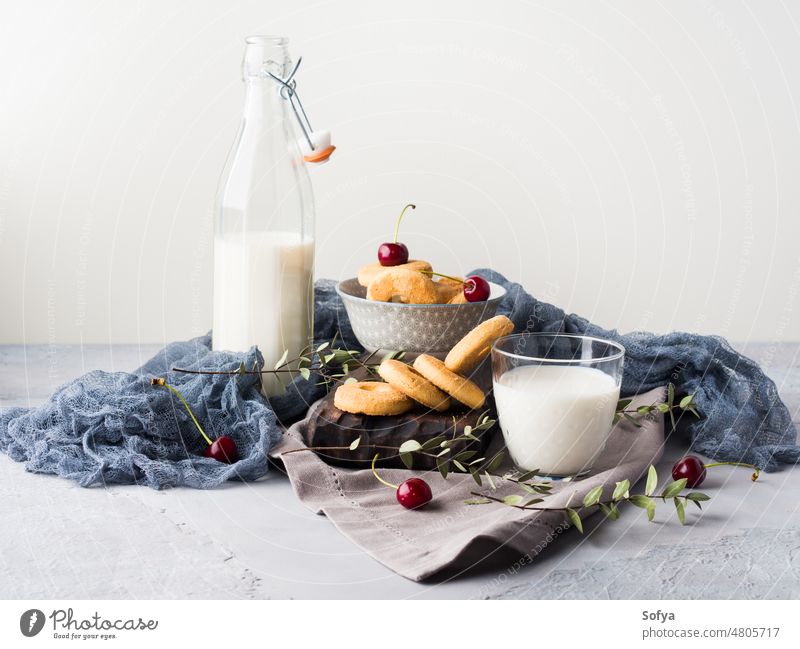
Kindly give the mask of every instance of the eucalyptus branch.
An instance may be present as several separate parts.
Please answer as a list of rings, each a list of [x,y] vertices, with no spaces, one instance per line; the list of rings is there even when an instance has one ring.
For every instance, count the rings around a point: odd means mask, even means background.
[[[675,416],[676,411],[682,414],[688,411],[699,419],[700,415],[696,408],[695,394],[686,395],[676,403],[675,386],[671,382],[667,386],[667,398],[665,402],[657,402],[647,405],[640,406],[634,409],[627,408],[632,402],[633,398],[625,398],[618,401],[613,423],[615,424],[624,419],[637,427],[642,427],[636,417],[642,417],[656,412],[669,415],[672,429],[675,429],[677,422]]]
[[[385,354],[377,361],[372,360],[381,350],[375,350],[362,359],[360,351],[332,347],[337,337],[335,335],[332,341],[323,343],[315,348],[308,346],[301,351],[298,357],[289,359],[287,349],[272,369],[261,368],[256,364],[249,370],[242,361],[238,368],[230,370],[208,370],[173,367],[171,371],[197,375],[216,375],[231,376],[262,375],[269,374],[281,379],[282,375],[299,376],[309,381],[312,375],[322,378],[318,384],[329,386],[334,383],[344,383],[357,380],[350,376],[352,370],[364,370],[370,379],[377,376],[377,368],[382,360],[388,358],[401,359],[405,352],[390,352]]]
[[[691,501],[700,509],[702,502],[711,499],[705,494],[694,491],[682,493],[688,481],[684,478],[668,483],[659,494],[654,494],[658,480],[655,468],[651,465],[649,469],[644,494],[630,494],[630,481],[626,479],[617,483],[610,498],[603,499],[604,487],[599,485],[586,493],[580,506],[572,508],[568,506],[554,507],[539,504],[545,502],[544,498],[536,497],[527,499],[518,493],[500,497],[474,491],[470,494],[476,497],[463,501],[468,505],[476,505],[496,503],[522,510],[564,512],[579,532],[583,533],[582,519],[579,512],[592,512],[599,509],[610,520],[617,520],[620,516],[618,506],[625,501],[646,510],[649,521],[653,521],[657,499],[666,502],[671,499],[676,509],[678,518],[681,524],[685,524],[685,505]]]

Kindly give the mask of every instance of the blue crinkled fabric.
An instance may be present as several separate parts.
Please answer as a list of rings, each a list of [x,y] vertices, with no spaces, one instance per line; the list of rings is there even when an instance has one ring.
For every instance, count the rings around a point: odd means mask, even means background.
[[[267,453],[282,435],[281,423],[300,418],[324,390],[313,381],[298,380],[280,397],[268,401],[260,395],[258,376],[171,373],[171,367],[210,370],[236,370],[243,362],[247,368],[263,367],[263,359],[255,347],[246,353],[212,352],[210,334],[189,341],[171,343],[134,373],[92,371],[62,386],[43,404],[34,408],[9,408],[0,413],[0,449],[16,461],[25,462],[28,471],[60,475],[86,487],[105,484],[143,484],[155,489],[178,486],[210,488],[229,480],[255,481],[268,471]],[[718,460],[749,462],[769,471],[800,459],[795,427],[771,380],[753,362],[734,351],[722,338],[682,333],[659,335],[639,332],[623,335],[600,327],[535,298],[494,271],[484,269],[475,271],[509,290],[498,310],[513,319],[517,330],[583,333],[617,340],[627,348],[622,393],[635,394],[673,381],[680,393],[696,393],[696,401],[703,418],[688,425],[692,449]],[[359,349],[342,304],[330,280],[317,281],[315,301],[315,341],[330,340],[336,333],[341,347]],[[230,466],[202,456],[205,444],[182,405],[167,389],[150,386],[151,377],[163,376],[182,393],[210,437],[230,435],[237,444],[240,460]]]
[[[562,332],[591,335],[616,341],[626,348],[622,393],[630,396],[672,382],[679,394],[693,394],[702,418],[686,417],[691,449],[719,461],[733,461],[753,464],[766,471],[776,470],[780,464],[794,464],[800,460],[800,448],[796,443],[796,430],[788,410],[780,398],[776,387],[755,362],[738,353],[722,337],[676,332],[661,335],[644,332],[623,333],[603,328],[575,314],[567,314],[556,306],[539,301],[524,291],[522,286],[489,269],[478,269],[475,273],[504,286],[508,292],[497,311],[510,316],[517,331]]]

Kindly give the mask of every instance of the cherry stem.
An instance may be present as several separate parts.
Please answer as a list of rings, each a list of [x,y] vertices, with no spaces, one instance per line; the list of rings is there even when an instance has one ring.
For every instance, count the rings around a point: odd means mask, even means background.
[[[394,236],[394,243],[397,243],[400,224],[405,212],[409,207],[415,209],[417,205],[411,204],[407,204],[403,209],[400,214],[397,220],[396,225]]]
[[[192,420],[199,431],[209,446],[213,444],[212,440],[208,436],[204,431],[184,397],[178,390],[168,383],[162,378],[151,378],[151,385],[156,386],[165,387],[178,397],[186,409]]]
[[[288,450],[281,453],[281,456],[298,452],[313,451],[340,450],[354,450],[347,446],[321,446],[317,447],[306,447]],[[378,448],[388,450],[397,451],[400,447],[384,445],[369,445],[373,448]]]
[[[425,270],[420,270],[419,272],[424,274],[433,276],[433,275],[445,278],[455,282],[459,282],[460,283],[465,284],[464,278],[459,278],[447,275],[437,272]]]
[[[388,482],[383,479],[377,474],[376,467],[376,462],[379,457],[379,454],[376,454],[373,459],[371,465],[371,469],[374,476],[379,482],[388,487],[397,490],[398,486]]]
[[[760,473],[760,469],[753,464],[734,462],[716,462],[708,464],[702,464],[705,469],[717,466],[735,466],[748,468],[753,470],[753,473],[751,477],[751,481],[756,481],[759,477]]]

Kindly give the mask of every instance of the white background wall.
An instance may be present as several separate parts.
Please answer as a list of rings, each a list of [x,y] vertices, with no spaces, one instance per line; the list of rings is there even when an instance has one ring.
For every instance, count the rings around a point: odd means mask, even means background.
[[[196,335],[210,328],[211,207],[219,173],[239,120],[243,90],[238,73],[245,34],[278,33],[291,36],[293,55],[304,54],[299,87],[314,124],[332,128],[338,148],[330,164],[311,170],[318,201],[318,276],[346,277],[372,258],[378,242],[388,239],[399,207],[412,200],[420,206],[404,224],[403,238],[415,254],[454,274],[481,265],[495,266],[539,296],[612,327],[717,332],[734,339],[800,339],[800,114],[800,7],[797,2],[628,1],[600,2],[265,1],[160,0],[144,2],[6,2],[2,4],[0,34],[0,342],[159,342]]]

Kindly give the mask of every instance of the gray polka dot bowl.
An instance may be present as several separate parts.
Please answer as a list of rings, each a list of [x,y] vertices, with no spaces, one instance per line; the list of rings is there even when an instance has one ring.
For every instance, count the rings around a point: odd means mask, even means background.
[[[442,356],[469,331],[480,323],[494,316],[501,298],[505,295],[505,288],[490,282],[491,291],[489,301],[459,304],[409,304],[381,302],[366,299],[366,289],[359,284],[356,277],[338,282],[337,292],[342,299],[356,338],[367,351],[384,350],[402,350],[415,353],[425,352]]]

